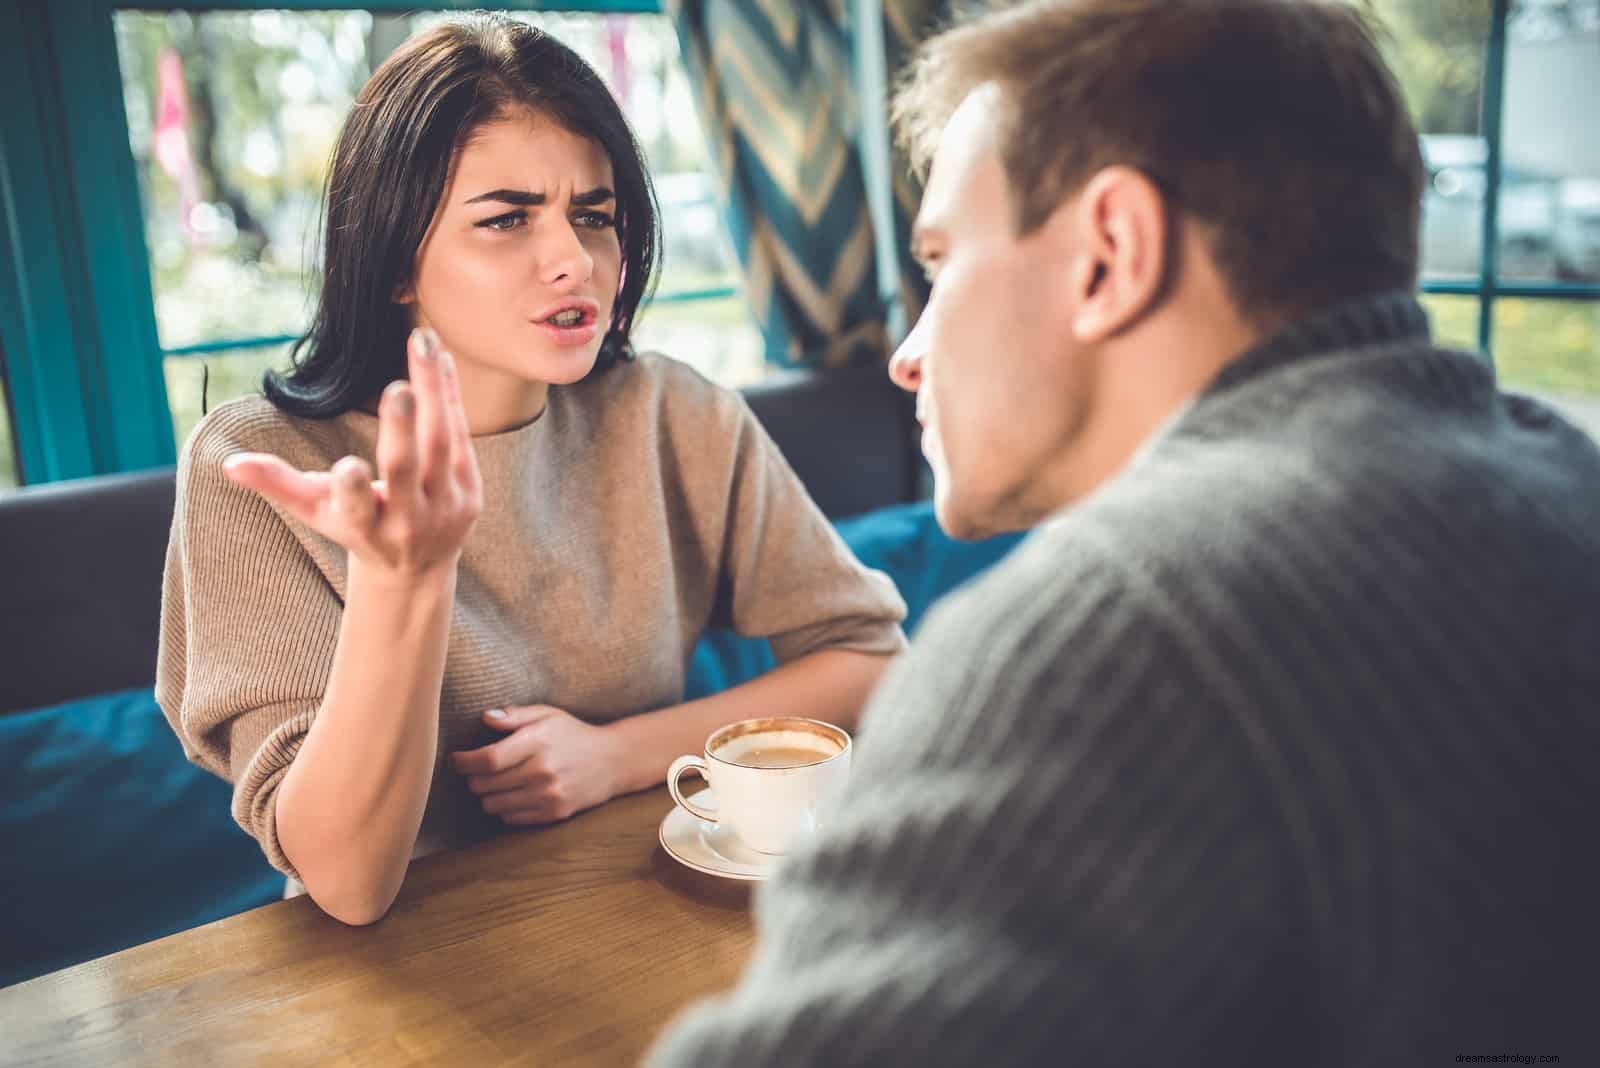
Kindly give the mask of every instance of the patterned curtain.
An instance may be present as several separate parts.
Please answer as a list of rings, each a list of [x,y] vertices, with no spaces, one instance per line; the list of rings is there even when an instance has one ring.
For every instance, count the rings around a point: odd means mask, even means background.
[[[714,164],[723,182],[731,234],[744,271],[745,295],[763,332],[769,361],[790,365],[833,366],[884,361],[888,350],[886,311],[878,290],[872,226],[858,147],[860,115],[854,87],[847,0],[670,0],[663,6],[675,23]],[[925,29],[938,0],[884,0],[884,33],[891,73]],[[895,192],[898,244],[903,248],[920,193],[897,158]],[[914,317],[925,292],[915,268],[901,271],[908,317]]]
[[[911,230],[920,204],[922,185],[911,169],[909,160],[896,140],[891,152],[891,165],[896,249],[899,256],[900,300],[905,312],[905,323],[907,330],[916,321],[927,299],[930,287],[921,268],[911,256]],[[949,18],[950,0],[883,0],[884,37],[891,92],[896,79],[920,42]]]

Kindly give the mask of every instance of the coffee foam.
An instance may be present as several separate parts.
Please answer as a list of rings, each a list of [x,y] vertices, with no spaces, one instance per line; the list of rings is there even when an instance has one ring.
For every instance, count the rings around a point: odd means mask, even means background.
[[[772,730],[742,734],[725,740],[713,750],[712,756],[731,763],[739,763],[755,750],[777,748],[798,748],[817,751],[819,761],[837,755],[844,748],[834,736],[816,732],[797,730]]]

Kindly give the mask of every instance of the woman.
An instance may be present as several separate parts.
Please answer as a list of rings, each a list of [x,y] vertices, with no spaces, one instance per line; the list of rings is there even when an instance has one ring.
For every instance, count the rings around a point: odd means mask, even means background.
[[[191,758],[234,782],[234,816],[326,912],[352,925],[376,921],[392,904],[410,859],[513,825],[546,823],[661,781],[672,756],[699,750],[713,728],[744,717],[794,712],[850,725],[889,655],[900,649],[903,605],[886,579],[861,567],[833,533],[740,398],[662,356],[632,357],[628,332],[653,270],[657,233],[652,195],[637,145],[604,83],[573,52],[528,26],[493,17],[440,26],[408,42],[371,77],[341,135],[329,175],[323,283],[317,313],[287,375],[267,375],[264,394],[221,406],[199,425],[183,450],[166,575],[157,697]],[[719,622],[771,640],[781,667],[746,686],[681,704],[686,658],[704,627]]]

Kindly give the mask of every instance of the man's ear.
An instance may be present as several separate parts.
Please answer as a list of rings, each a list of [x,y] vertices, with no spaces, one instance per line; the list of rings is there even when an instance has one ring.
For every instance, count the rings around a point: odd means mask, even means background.
[[[1095,343],[1120,333],[1142,317],[1157,302],[1170,268],[1168,234],[1172,222],[1167,201],[1155,183],[1137,169],[1115,165],[1097,172],[1085,185],[1079,195],[1062,206],[1066,215],[1062,222],[1073,230],[1074,261],[1069,274],[1074,310],[1070,320],[1074,338],[1080,343]]]

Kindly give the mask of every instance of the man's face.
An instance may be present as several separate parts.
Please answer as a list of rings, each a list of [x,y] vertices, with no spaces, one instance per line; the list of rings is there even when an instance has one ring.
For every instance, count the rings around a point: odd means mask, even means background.
[[[891,364],[891,375],[900,386],[916,391],[923,450],[935,475],[935,506],[940,525],[954,536],[973,538],[1030,525],[1065,503],[1052,498],[1046,480],[1049,467],[1069,448],[1086,411],[1093,369],[1070,339],[1067,302],[1065,228],[1047,223],[1024,238],[1017,237],[1013,197],[993,136],[999,102],[996,89],[975,90],[952,116],[939,143],[917,221],[916,251],[934,283],[929,303]]]

